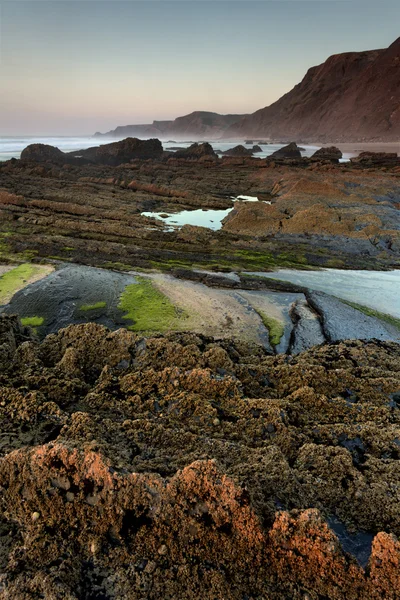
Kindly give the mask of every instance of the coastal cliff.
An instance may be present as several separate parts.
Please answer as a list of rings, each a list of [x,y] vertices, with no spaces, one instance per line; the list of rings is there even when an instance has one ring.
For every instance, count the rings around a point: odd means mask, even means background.
[[[264,136],[275,139],[325,141],[397,141],[400,136],[400,37],[387,49],[347,53],[331,56],[326,62],[309,70],[302,81],[289,92],[272,105],[256,111],[228,129],[225,137]]]

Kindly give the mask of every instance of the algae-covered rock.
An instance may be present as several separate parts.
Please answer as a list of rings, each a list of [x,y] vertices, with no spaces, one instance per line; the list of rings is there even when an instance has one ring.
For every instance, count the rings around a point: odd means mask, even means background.
[[[228,339],[217,340],[193,333],[174,333],[145,339],[123,330],[112,332],[95,323],[71,326],[39,342],[26,337],[15,318],[2,317],[2,350],[8,354],[0,373],[0,561],[1,573],[0,598],[20,600],[35,597],[77,600],[81,598],[133,599],[186,598],[222,599],[267,598],[283,600],[311,598],[358,599],[397,598],[400,522],[398,510],[400,477],[399,345],[392,342],[355,340],[321,345],[294,356],[270,356],[263,348]]]

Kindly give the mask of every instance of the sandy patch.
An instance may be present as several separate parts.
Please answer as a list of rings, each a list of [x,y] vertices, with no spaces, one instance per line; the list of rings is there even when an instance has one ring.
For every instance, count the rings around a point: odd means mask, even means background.
[[[261,344],[268,346],[268,333],[258,314],[249,303],[247,299],[237,292],[228,290],[209,288],[203,284],[179,280],[164,274],[152,274],[150,277],[159,290],[163,293],[177,306],[185,310],[189,317],[185,322],[185,329],[219,338],[234,337],[250,342]]]

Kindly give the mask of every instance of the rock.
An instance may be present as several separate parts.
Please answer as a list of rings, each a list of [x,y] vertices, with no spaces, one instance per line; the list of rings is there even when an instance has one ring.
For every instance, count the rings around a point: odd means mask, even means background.
[[[297,354],[312,347],[326,342],[323,332],[320,320],[317,314],[312,310],[305,300],[297,300],[293,305],[291,309],[290,315],[294,323],[289,350],[290,354]]]
[[[367,340],[376,339],[384,341],[391,341],[400,342],[400,332],[397,328],[386,323],[375,317],[369,316],[337,299],[322,292],[311,291],[307,293],[308,303],[316,310],[321,317],[323,330],[326,337],[329,341],[334,341],[356,339],[360,339]]]
[[[65,154],[60,150],[56,147],[50,145],[37,143],[39,144],[30,144],[22,151],[21,156],[21,160],[35,162],[63,162],[65,158]]]
[[[22,326],[16,314],[11,316],[0,314],[0,371],[9,367],[15,352],[23,343],[33,339],[32,331],[27,327]]]
[[[113,333],[101,325],[81,324],[58,332],[31,346],[38,362],[27,364],[10,337],[8,350],[12,360],[0,377],[0,497],[2,510],[0,516],[0,597],[24,600],[37,597],[72,600],[94,594],[98,598],[180,598],[201,600],[260,598],[279,600],[330,598],[337,600],[399,600],[400,517],[397,505],[400,410],[390,400],[400,391],[400,347],[397,343],[352,341],[323,344],[296,356],[268,355],[262,347],[231,339],[218,340],[198,334],[178,331],[146,338],[124,331]],[[71,347],[79,354],[80,371],[69,373],[59,367]],[[130,356],[130,366],[122,372],[117,365]]]
[[[337,163],[339,162],[343,155],[341,150],[334,146],[329,147],[325,147],[321,148],[314,153],[311,157],[311,161],[316,161],[325,160]]]
[[[386,166],[391,167],[396,166],[400,166],[400,159],[396,153],[374,152],[362,152],[356,157],[351,157],[350,160],[353,165],[358,165],[364,167],[379,167]]]
[[[254,150],[250,149],[246,149],[243,145],[238,145],[234,147],[223,152],[224,155],[229,156],[234,156],[232,157],[239,156],[252,156]]]
[[[291,142],[291,143],[276,151],[269,156],[270,159],[300,159],[302,158],[300,150],[295,142]]]
[[[188,148],[181,150],[176,151],[173,155],[174,158],[199,159],[205,156],[207,157],[218,158],[212,147],[207,141],[203,143],[194,143]]]
[[[262,148],[258,145],[253,145],[252,150],[253,153],[257,153],[262,152]]]
[[[78,155],[95,163],[109,165],[117,165],[130,162],[131,160],[138,159],[144,160],[161,158],[163,152],[163,148],[160,140],[156,139],[141,140],[137,138],[129,138],[116,142],[82,150],[72,153],[68,153],[72,156]]]

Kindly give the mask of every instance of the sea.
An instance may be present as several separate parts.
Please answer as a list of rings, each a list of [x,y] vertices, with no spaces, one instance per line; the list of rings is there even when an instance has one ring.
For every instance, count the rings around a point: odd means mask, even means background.
[[[91,147],[109,143],[117,140],[113,138],[83,137],[69,137],[65,136],[59,137],[39,137],[23,136],[9,137],[5,136],[0,138],[0,161],[6,161],[12,158],[19,158],[22,151],[26,146],[36,143],[46,144],[54,146],[65,152],[73,151],[77,151]],[[223,152],[239,144],[243,144],[243,140],[224,142],[216,140],[211,140],[210,142],[216,152],[220,151]],[[268,143],[270,144],[259,144],[263,151],[255,154],[254,157],[265,158],[286,144]],[[162,140],[163,146],[165,150],[174,151],[174,147],[189,147],[194,141],[186,141]],[[320,146],[299,144],[303,148],[302,155],[308,157],[312,155]],[[342,161],[348,161],[353,154],[351,153],[344,153]],[[251,148],[253,144],[246,144],[246,148]],[[258,143],[254,140],[254,144]]]

